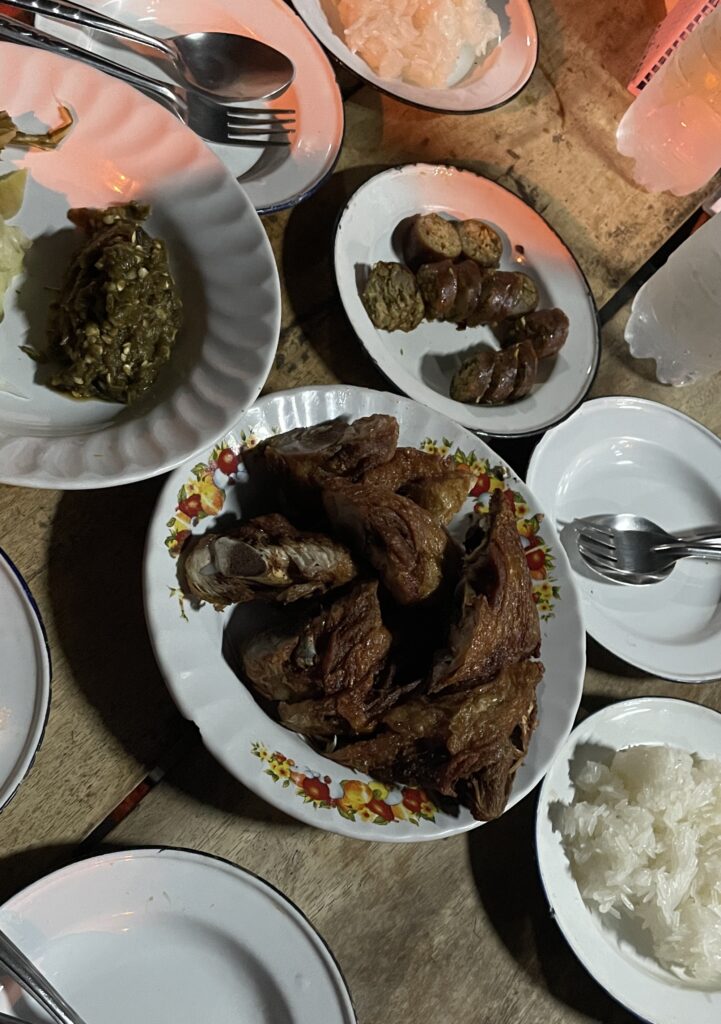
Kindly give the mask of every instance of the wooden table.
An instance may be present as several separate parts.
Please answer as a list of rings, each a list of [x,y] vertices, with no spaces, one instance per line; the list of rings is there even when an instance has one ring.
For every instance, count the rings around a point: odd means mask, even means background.
[[[482,1024],[618,1024],[635,1020],[596,985],[573,957],[550,917],[538,880],[532,834],[535,794],[491,825],[446,841],[408,846],[355,842],[305,827],[269,808],[232,779],[203,751],[194,728],[177,714],[154,662],[143,622],[140,575],[144,535],[162,479],[93,493],[67,493],[0,487],[0,541],[30,582],[48,628],[54,663],[53,702],[45,740],[29,777],[0,819],[0,900],[57,865],[89,852],[136,844],[176,844],[224,855],[270,879],[302,907],[331,945],[351,985],[360,1024],[389,1024],[411,1015],[426,1022],[460,1020]],[[331,263],[331,240],[335,219],[348,194],[379,169],[405,161],[449,161],[489,175],[527,199],[566,238],[588,277],[601,308],[698,207],[699,197],[652,196],[636,188],[614,146],[614,128],[630,98],[624,87],[644,42],[663,13],[661,0],[630,4],[615,0],[593,6],[570,0],[536,0],[542,54],[530,84],[516,100],[492,114],[454,118],[415,110],[380,95],[342,72],[347,129],[338,168],[328,183],[307,204],[265,220],[283,281],[283,317],[279,353],[265,390],[338,381],[386,388],[347,324],[337,301]],[[592,394],[632,394],[653,398],[688,412],[716,432],[721,431],[721,403],[716,380],[678,391],[658,386],[648,365],[631,360],[623,341],[626,306],[603,328],[603,358]],[[719,684],[685,687],[642,675],[590,642],[582,715],[616,699],[645,694],[674,694],[721,708]],[[498,446],[511,461],[520,454]]]

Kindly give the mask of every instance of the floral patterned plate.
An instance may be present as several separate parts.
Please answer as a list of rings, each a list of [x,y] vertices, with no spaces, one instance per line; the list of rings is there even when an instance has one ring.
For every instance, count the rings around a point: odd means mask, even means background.
[[[585,637],[578,597],[565,552],[528,489],[484,442],[450,420],[406,398],[358,388],[340,386],[296,390],[269,395],[245,413],[239,423],[200,460],[191,460],[171,474],[160,497],[147,540],[144,579],[146,618],[155,653],[171,693],[184,715],[197,723],[207,747],[230,773],[268,802],[308,824],[357,838],[386,841],[435,840],[479,825],[464,807],[454,815],[434,805],[432,795],[416,788],[388,786],[318,755],[302,738],[274,721],[260,708],[223,655],[224,634],[233,609],[221,614],[208,606],[196,608],[183,599],[176,580],[176,560],[185,538],[211,528],[221,514],[239,516],[244,489],[243,450],[270,434],[344,415],[351,419],[376,413],[393,414],[400,423],[400,443],[450,455],[471,469],[474,481],[466,505],[450,527],[461,538],[475,515],[483,513],[494,490],[502,489],[513,506],[534,583],[534,592],[542,622],[542,657],[546,672],[539,690],[539,722],[526,760],[517,773],[508,806],[515,804],[538,783],[571,729],[582,691],[585,666]]]

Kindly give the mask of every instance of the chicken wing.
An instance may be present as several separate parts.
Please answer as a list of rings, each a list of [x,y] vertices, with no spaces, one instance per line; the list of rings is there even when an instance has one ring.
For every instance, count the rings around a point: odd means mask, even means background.
[[[184,592],[195,599],[208,602],[221,609],[230,604],[249,601],[259,597],[286,603],[324,592],[347,583],[357,575],[357,568],[349,551],[341,544],[324,535],[299,531],[280,514],[272,514],[241,522],[225,533],[208,533],[190,539],[183,548],[178,563],[178,579]]]

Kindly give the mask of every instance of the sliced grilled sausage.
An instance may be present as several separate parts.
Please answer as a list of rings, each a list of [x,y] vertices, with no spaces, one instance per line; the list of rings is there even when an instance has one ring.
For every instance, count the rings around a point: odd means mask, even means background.
[[[396,330],[411,331],[419,325],[424,315],[424,307],[415,277],[408,268],[399,263],[379,262],[372,267],[365,287],[361,297],[364,306],[372,322],[377,328],[392,331]]]
[[[457,401],[467,403],[480,403],[490,385],[497,353],[488,349],[484,349],[468,357],[455,374],[451,382],[450,393],[451,398]]]
[[[439,214],[435,212],[417,216],[411,224],[406,236],[404,246],[404,257],[407,264],[414,271],[424,264],[447,259],[455,260],[462,255],[461,244],[456,223],[445,219]]]
[[[425,308],[426,318],[433,320],[446,320],[451,313],[455,305],[458,293],[458,275],[455,266],[450,259],[421,265],[417,273],[416,278]]]
[[[531,278],[520,272],[488,271],[484,274],[482,294],[475,308],[468,318],[468,326],[497,323],[511,317],[519,317],[535,309],[539,298],[538,288]]]
[[[490,384],[483,396],[482,403],[492,405],[501,405],[509,400],[514,389],[516,382],[518,363],[518,351],[516,345],[495,354],[493,370]]]
[[[458,289],[453,308],[448,318],[461,326],[465,326],[480,300],[483,288],[483,275],[477,264],[470,260],[466,260],[456,265],[455,270],[458,282]]]
[[[527,314],[516,320],[506,322],[502,334],[503,344],[510,344],[526,339],[530,340],[539,359],[551,357],[561,349],[567,340],[569,328],[568,318],[562,310],[556,308],[545,310],[538,310]]]
[[[503,250],[503,243],[497,232],[485,222],[475,219],[468,219],[458,223],[458,232],[464,257],[472,260],[484,269],[495,268],[499,266]]]
[[[533,344],[528,339],[517,343],[513,346],[517,351],[516,363],[517,369],[514,387],[510,396],[510,401],[516,401],[528,395],[531,391],[536,380],[538,364],[538,359]]]

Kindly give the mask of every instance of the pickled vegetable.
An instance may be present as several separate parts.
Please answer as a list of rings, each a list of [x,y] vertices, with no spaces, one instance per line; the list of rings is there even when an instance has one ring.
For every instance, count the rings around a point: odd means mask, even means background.
[[[59,297],[51,309],[49,328],[50,356],[60,366],[50,380],[50,385],[77,398],[98,398],[130,404],[153,384],[161,367],[169,360],[181,322],[182,303],[169,269],[165,243],[150,236],[141,225],[149,213],[149,207],[134,203],[102,210],[78,209],[69,211],[69,219],[83,230],[88,237],[68,267]]]

